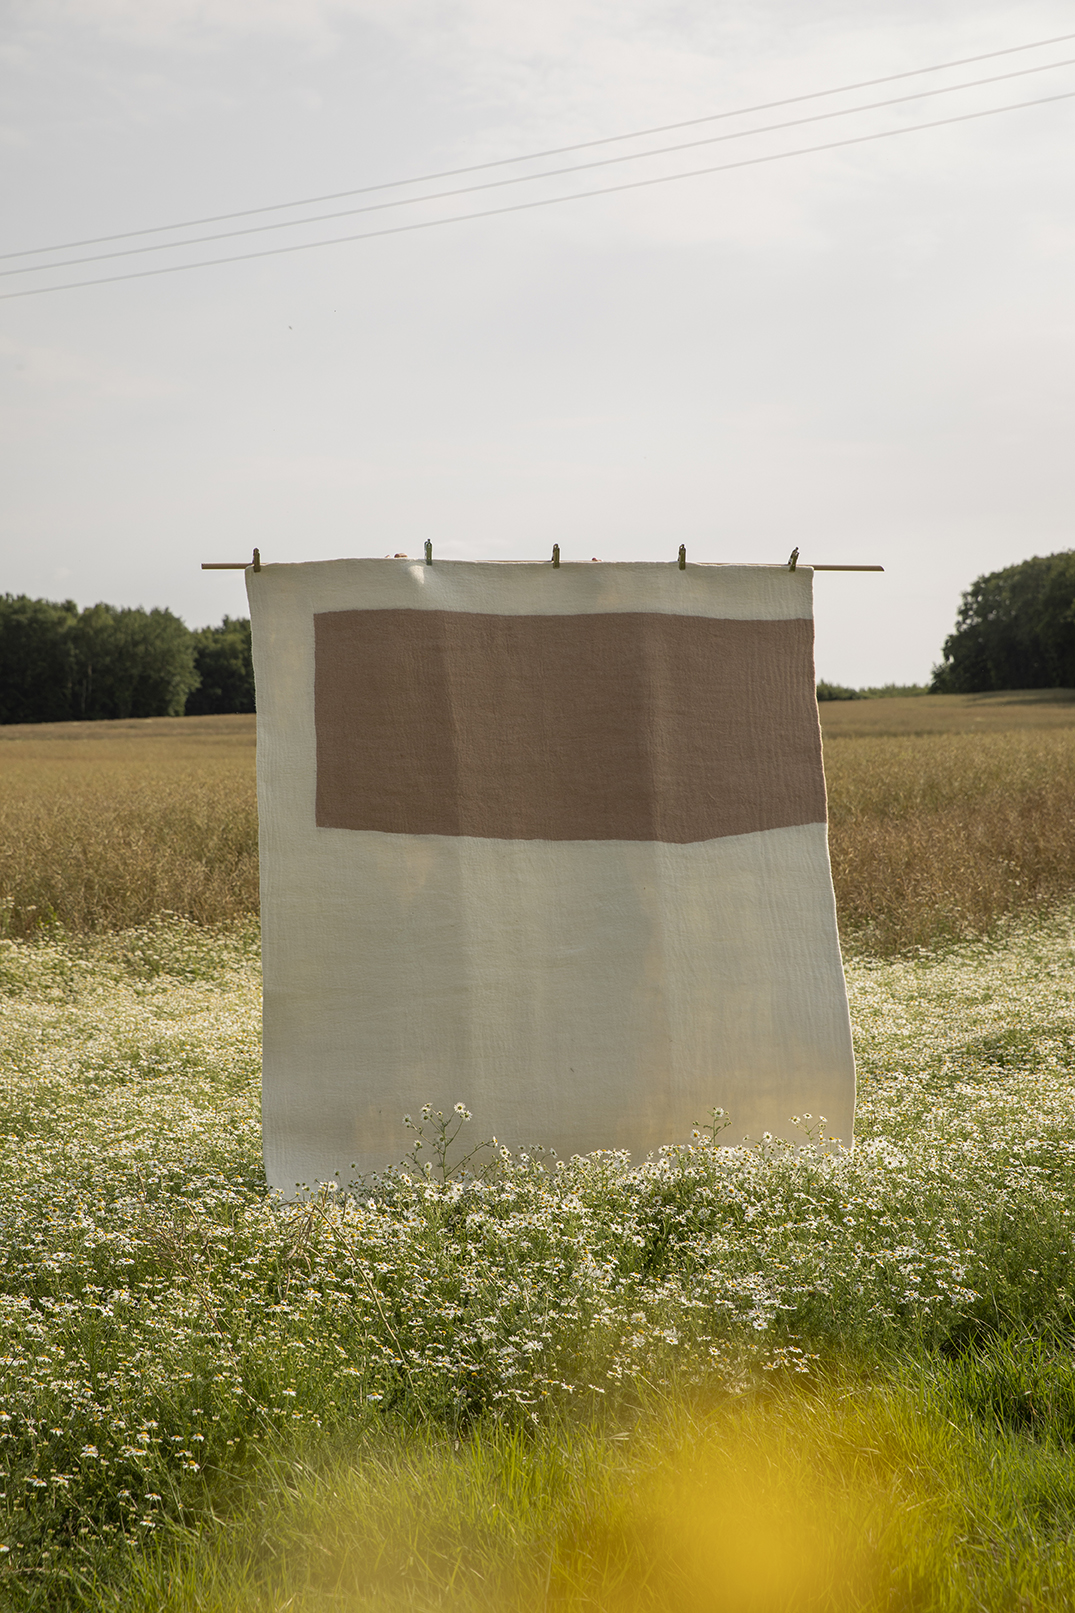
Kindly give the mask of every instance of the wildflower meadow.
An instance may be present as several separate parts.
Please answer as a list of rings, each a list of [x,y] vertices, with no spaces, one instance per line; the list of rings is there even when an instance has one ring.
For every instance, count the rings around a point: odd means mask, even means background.
[[[19,1608],[694,1607],[1075,1607],[1075,1367],[1072,1363],[1075,1192],[1075,911],[1064,909],[993,941],[847,967],[861,1081],[854,1151],[830,1145],[822,1116],[801,1116],[801,1144],[728,1138],[719,1115],[699,1116],[696,1137],[643,1162],[612,1153],[558,1161],[536,1147],[512,1153],[475,1134],[464,1089],[450,1114],[400,1116],[398,1167],[290,1204],[266,1193],[259,1155],[259,944],[255,922],[214,931],[168,915],[133,931],[0,944],[0,1007],[5,1105],[0,1176],[5,1256],[0,1303],[0,1441],[4,1454],[0,1605]],[[754,1585],[705,1570],[705,1521],[676,1547],[686,1517],[718,1514],[741,1545],[749,1516],[776,1518],[797,1563]]]

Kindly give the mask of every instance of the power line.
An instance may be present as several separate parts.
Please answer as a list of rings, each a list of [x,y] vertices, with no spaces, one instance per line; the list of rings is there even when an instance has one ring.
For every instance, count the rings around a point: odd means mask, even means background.
[[[567,167],[514,176],[415,197],[397,198],[330,213],[230,230],[179,241],[159,242],[52,263],[25,265],[0,271],[0,278],[58,270],[88,264],[275,231],[291,229],[352,216],[423,204],[525,183],[572,175],[595,169],[662,156],[782,130],[935,97],[1074,65],[1075,57],[976,80],[855,106],[832,110],[761,127],[709,136],[699,140],[609,157]]]
[[[668,133],[716,121],[773,110],[839,94],[872,88],[922,75],[999,58],[1074,40],[1075,32],[915,69],[692,119],[487,162],[275,204],[103,236],[0,254],[0,261],[114,242],[163,232],[225,222],[298,207],[311,206],[399,187],[459,177],[495,168],[569,154],[627,140]]]
[[[300,252],[503,215],[612,194],[779,161],[783,159],[839,149],[919,131],[954,125],[1008,112],[1075,99],[1075,90],[1060,94],[853,137],[674,174],[634,180],[622,184],[554,197],[535,199],[483,211],[409,223],[321,241],[298,243],[185,264],[177,264],[88,280],[0,293],[1,301],[167,274]]]

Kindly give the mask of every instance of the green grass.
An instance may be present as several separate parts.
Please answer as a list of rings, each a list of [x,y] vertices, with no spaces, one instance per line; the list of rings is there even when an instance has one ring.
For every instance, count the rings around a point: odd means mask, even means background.
[[[266,1195],[260,1165],[257,933],[165,920],[123,934],[0,945],[3,1120],[0,1130],[0,1445],[4,1458],[0,1604],[9,1609],[618,1608],[988,1608],[1073,1606],[1075,1206],[1075,914],[1064,912],[998,942],[848,970],[862,1087],[854,1154],[804,1146],[717,1150],[703,1136],[640,1166],[615,1153],[566,1162],[480,1149],[469,1177],[409,1165],[344,1195],[287,1207]],[[760,1564],[755,1602],[742,1587],[743,1562]],[[458,1152],[470,1128],[454,1113],[446,1123]],[[400,1124],[400,1158],[416,1138]]]
[[[1075,1606],[1075,1460],[1068,1445],[1075,1379],[1068,1352],[1008,1341],[954,1367],[937,1360],[865,1379],[833,1375],[803,1384],[785,1381],[709,1399],[659,1396],[616,1428],[559,1420],[530,1434],[495,1426],[458,1441],[427,1432],[302,1459],[267,1461],[251,1494],[224,1527],[205,1528],[142,1560],[113,1605],[142,1613],[271,1613],[353,1613],[357,1609],[614,1610],[626,1613],[775,1613],[776,1609],[908,1608],[939,1613]]]

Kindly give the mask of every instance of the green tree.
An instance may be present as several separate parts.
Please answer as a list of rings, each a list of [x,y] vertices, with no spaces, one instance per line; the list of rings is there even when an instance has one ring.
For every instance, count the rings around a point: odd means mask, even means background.
[[[954,631],[945,641],[943,662],[934,669],[931,687],[936,692],[963,693],[1022,688],[1075,687],[1075,550],[1034,558],[977,579],[963,596]]]
[[[821,680],[816,685],[816,697],[818,702],[858,700],[865,697],[856,689]]]
[[[194,638],[183,622],[166,609],[141,610],[98,604],[83,611],[71,629],[74,664],[72,716],[83,719],[124,718],[183,715],[189,694],[197,687],[198,677],[194,662]]]
[[[225,616],[220,626],[204,628],[195,632],[195,666],[201,680],[198,688],[188,697],[186,711],[188,715],[255,712],[255,698],[250,621],[244,618],[236,619]]]
[[[78,606],[72,601],[57,603],[8,594],[0,597],[0,724],[61,721],[69,717],[73,671],[71,630],[78,618]]]
[[[0,722],[11,723],[180,715],[198,682],[193,635],[171,611],[118,608],[99,603],[80,612],[73,601],[58,603],[8,595],[0,598]]]

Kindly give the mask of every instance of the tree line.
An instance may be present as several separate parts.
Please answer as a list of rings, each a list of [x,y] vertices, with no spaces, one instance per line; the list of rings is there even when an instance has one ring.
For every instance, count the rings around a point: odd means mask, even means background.
[[[0,597],[0,724],[251,712],[255,710],[250,621],[226,616],[220,625],[192,631],[168,609],[122,608],[100,603],[81,610],[72,600],[60,603],[7,594]],[[945,640],[942,663],[933,669],[932,692],[967,693],[1020,688],[1075,687],[1075,550],[1031,559],[978,578],[962,596],[954,632]],[[920,691],[894,688],[853,690],[823,683],[818,688],[819,699],[859,698]]]
[[[945,640],[942,663],[934,669],[931,687],[934,692],[963,693],[1032,688],[1075,688],[1075,550],[1040,556],[978,578],[963,595],[953,633]]]
[[[122,608],[100,603],[81,610],[72,600],[60,603],[7,594],[0,597],[0,724],[253,712],[255,708],[249,620],[225,617],[220,625],[192,631],[168,609]]]

